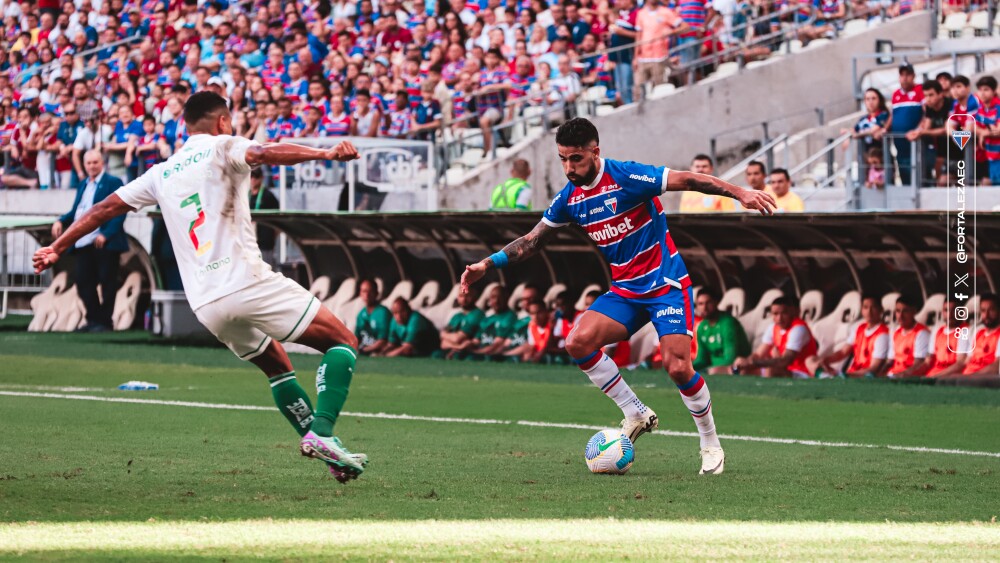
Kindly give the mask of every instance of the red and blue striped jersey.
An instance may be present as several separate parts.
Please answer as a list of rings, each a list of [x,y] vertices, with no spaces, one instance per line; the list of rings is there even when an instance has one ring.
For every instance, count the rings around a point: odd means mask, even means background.
[[[396,110],[391,112],[390,117],[390,124],[387,133],[390,136],[395,137],[403,135],[409,131],[411,126],[411,120],[412,110],[408,107]]]
[[[442,78],[446,81],[451,81],[457,79],[465,65],[465,59],[461,59],[459,60],[445,64],[442,70]]]
[[[897,89],[893,94],[891,100],[892,114],[891,131],[895,133],[905,133],[915,129],[923,118],[923,94],[922,85],[915,85],[912,90],[905,92],[901,89]]]
[[[706,6],[707,0],[680,0],[678,3],[678,13],[682,20],[690,26],[693,30],[689,32],[682,34],[682,37],[700,37],[706,22]]]
[[[345,136],[349,135],[351,121],[350,116],[345,113],[338,117],[327,114],[323,116],[320,126],[320,132],[322,137],[332,137]]]
[[[485,69],[481,71],[479,84],[481,88],[504,83],[508,81],[508,72],[502,65],[493,70]],[[495,92],[480,96],[477,100],[477,106],[481,113],[485,110],[491,108],[502,109],[504,104],[504,98],[505,96],[503,92]]]
[[[659,198],[666,186],[669,170],[664,167],[602,158],[596,179],[590,186],[578,187],[570,183],[558,193],[541,219],[549,227],[560,227],[572,223],[579,224],[596,244],[611,266],[612,282],[611,291],[626,298],[645,298],[664,295],[672,288],[685,289],[691,285],[687,269],[671,237]]]
[[[981,105],[979,100],[975,95],[971,94],[967,97],[965,105],[958,100],[954,100],[951,112],[949,119],[954,121],[960,127],[967,130],[972,124],[975,115],[978,111]],[[970,118],[962,117],[954,117],[963,114],[973,117]]]
[[[275,85],[281,83],[285,74],[285,68],[283,64],[280,65],[276,68],[271,65],[270,61],[265,61],[260,73],[261,78],[264,84],[265,88],[270,89]]]
[[[1000,118],[998,114],[998,105],[997,100],[995,97],[989,104],[983,103],[979,108],[975,116],[976,123],[981,128],[986,128],[997,125]],[[988,135],[988,131],[984,131],[979,134],[984,136],[984,147],[987,160],[992,161],[1000,160],[1000,136]]]
[[[306,99],[308,90],[308,82],[304,77],[297,80],[288,82],[284,86],[285,96],[294,104]]]

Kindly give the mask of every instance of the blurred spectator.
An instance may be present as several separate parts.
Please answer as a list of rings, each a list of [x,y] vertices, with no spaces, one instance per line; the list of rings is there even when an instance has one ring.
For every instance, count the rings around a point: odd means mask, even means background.
[[[101,227],[79,239],[72,250],[75,257],[75,282],[78,294],[86,309],[86,324],[77,332],[104,332],[113,330],[112,317],[118,286],[118,276],[121,254],[128,250],[128,242],[123,228],[125,216],[123,215],[104,223]],[[54,238],[58,237],[77,220],[123,185],[123,181],[105,172],[103,155],[98,150],[89,150],[84,157],[84,166],[88,177],[78,187],[73,206],[69,212],[59,218],[52,226],[51,233]],[[97,292],[100,285],[100,298]]]
[[[689,32],[689,27],[678,14],[657,0],[647,0],[636,16],[636,27],[637,31],[635,59],[633,63],[635,70],[635,98],[641,99],[646,84],[650,83],[654,87],[664,82],[669,65],[669,37]]]
[[[936,75],[935,80],[940,84],[941,88],[945,95],[950,97],[951,88],[953,77],[952,73],[945,72],[941,72]]]
[[[535,300],[528,305],[528,311],[531,320],[528,326],[528,348],[523,357],[524,361],[533,363],[557,361],[565,358],[565,341],[572,325],[566,318],[555,318],[547,308],[543,302]]]
[[[930,350],[930,334],[928,328],[916,321],[915,316],[922,304],[916,296],[904,294],[898,298],[895,307],[895,314],[898,326],[892,335],[890,356],[894,359],[888,370],[887,375],[891,378],[921,377],[927,374]]]
[[[483,320],[476,338],[474,341],[476,346],[473,352],[476,357],[488,359],[500,355],[507,347],[507,339],[510,338],[517,322],[517,316],[509,307],[507,302],[508,296],[505,288],[498,286],[491,291],[488,300],[488,307],[492,313]]]
[[[855,378],[868,376],[874,377],[886,367],[890,346],[889,327],[883,323],[883,309],[880,297],[873,295],[864,295],[861,304],[861,319],[849,328],[846,342],[833,351],[822,356],[817,356],[807,359],[807,365],[815,377],[822,379],[836,376]],[[842,364],[848,357],[852,357],[850,365],[845,368]]]
[[[125,158],[129,143],[144,135],[141,123],[137,122],[131,107],[123,106],[118,109],[118,118],[113,131],[111,140],[102,145],[102,150],[106,153],[108,160],[108,170],[110,175],[130,181],[138,176],[138,163],[134,163],[134,166],[126,166]]]
[[[995,379],[1000,373],[1000,323],[1000,296],[992,293],[979,295],[980,317],[980,327],[976,333],[972,351],[968,360],[962,372],[962,376],[982,376]]]
[[[741,323],[728,312],[719,310],[718,305],[721,299],[721,294],[716,288],[705,286],[700,289],[695,300],[696,315],[702,319],[695,330],[695,339],[697,343],[697,352],[693,361],[694,369],[702,373],[713,374],[730,374],[733,365],[737,358],[751,355],[751,345]]]
[[[393,319],[390,326],[388,345],[384,351],[384,355],[388,357],[404,356],[409,357],[419,357],[428,356],[440,347],[439,336],[433,324],[419,312],[413,311],[409,303],[400,296],[393,303],[392,311]]]
[[[18,110],[17,115],[17,122],[8,138],[10,140],[1,148],[6,155],[7,165],[4,169],[0,181],[4,186],[12,188],[33,188],[38,187],[37,158],[37,151],[30,148],[29,139],[33,132],[37,127],[34,122],[38,114],[32,106]]]
[[[692,191],[686,191],[682,193],[680,205],[680,212],[703,213],[710,212],[731,211],[735,209],[730,199],[720,196],[710,195]],[[714,175],[714,164],[710,156],[703,154],[698,154],[692,160],[689,170],[691,172],[709,175]]]
[[[885,179],[884,154],[881,148],[873,146],[869,148],[865,156],[865,161],[867,172],[865,187],[869,189],[881,189],[885,187]]]
[[[514,159],[511,170],[511,177],[493,190],[490,207],[491,210],[530,210],[532,193],[530,185],[527,181],[531,173],[530,165],[526,159]]]
[[[911,143],[904,135],[918,126],[923,116],[922,109],[923,96],[922,85],[915,85],[915,72],[912,66],[907,63],[899,66],[899,74],[900,88],[893,93],[891,103],[893,107],[888,129],[894,135],[893,140],[896,150],[896,164],[902,184],[907,185],[911,183],[912,164]]]
[[[997,79],[991,76],[984,76],[977,81],[977,92],[981,105],[975,116],[977,131],[977,140],[979,147],[984,151],[988,165],[990,184],[1000,186],[1000,115],[998,111],[999,104],[996,97]]]
[[[801,198],[796,194],[791,191],[791,180],[787,170],[780,168],[775,168],[770,175],[770,183],[765,191],[773,196],[776,201],[776,212],[804,212],[804,204]]]
[[[754,159],[747,164],[745,172],[745,176],[748,188],[759,191],[765,191],[767,174],[765,165],[761,162]]]
[[[412,115],[411,131],[415,132],[417,140],[436,140],[436,131],[440,126],[443,117],[441,106],[434,98],[436,83],[428,81],[422,84],[420,88],[421,101],[414,109]]]
[[[932,182],[934,177],[941,179],[946,175],[948,168],[944,165],[948,152],[947,122],[951,112],[953,100],[945,96],[939,83],[935,80],[927,80],[922,86],[924,95],[923,110],[923,116],[918,127],[907,133],[906,138],[911,141],[922,141],[921,145],[924,150],[924,157],[925,179],[928,183]],[[959,151],[953,151],[955,157],[960,156]]]
[[[381,112],[377,107],[373,107],[371,103],[372,99],[369,90],[358,90],[355,95],[355,100],[357,108],[352,115],[351,120],[351,135],[357,136],[372,137],[376,137],[383,117]]]
[[[813,24],[803,28],[799,32],[799,37],[804,46],[814,40],[822,37],[831,38],[835,37],[837,30],[847,13],[846,6],[843,0],[820,0],[815,2],[817,10],[816,19]]]
[[[864,102],[866,113],[854,126],[852,138],[862,139],[865,152],[881,140],[886,131],[890,116],[884,97],[878,89],[870,88],[865,91]],[[841,130],[842,135],[848,130]]]
[[[474,289],[467,293],[459,292],[457,299],[460,310],[453,315],[446,326],[440,333],[441,349],[449,359],[460,353],[471,349],[474,345],[474,340],[478,333],[485,315],[476,305],[477,294]]]
[[[616,18],[609,27],[610,37],[609,48],[613,50],[609,55],[609,61],[613,65],[614,89],[619,100],[624,104],[629,104],[633,102],[633,89],[634,83],[633,62],[635,40],[638,34],[637,27],[637,15],[636,0],[615,0],[614,5]]]
[[[376,355],[383,352],[388,345],[388,341],[392,315],[388,309],[379,303],[379,291],[376,282],[371,279],[363,279],[359,287],[359,296],[365,306],[357,313],[355,332],[359,345],[359,352],[364,355]]]
[[[485,68],[480,72],[479,87],[476,100],[479,118],[479,123],[483,136],[483,151],[489,153],[494,142],[492,128],[496,124],[502,120],[506,93],[511,87],[509,82],[507,69],[501,63],[503,57],[498,49],[491,49],[485,53]]]
[[[943,305],[939,321],[941,325],[936,332],[932,344],[932,349],[930,355],[930,367],[927,374],[928,377],[946,377],[962,373],[971,350],[972,338],[959,338],[962,329],[970,330],[967,320],[957,320],[954,315],[955,308],[960,304],[953,300],[946,300]]]
[[[707,17],[706,11],[708,0],[677,0],[676,5],[677,12],[688,29],[681,33],[677,42],[679,62],[682,67],[688,65],[700,56],[702,40],[705,36]]]
[[[772,324],[765,330],[762,343],[755,352],[748,357],[737,358],[732,366],[744,374],[755,374],[762,368],[764,377],[778,377],[811,378],[806,360],[816,354],[817,344],[809,328],[799,315],[799,308],[797,300],[791,297],[781,297],[772,302],[771,309]]]
[[[251,188],[249,196],[250,207],[252,211],[267,210],[280,210],[280,202],[273,192],[263,186],[263,170],[255,167],[251,172]],[[265,262],[275,268],[279,265],[275,251],[276,246],[277,234],[274,229],[255,222],[256,237],[262,258]]]

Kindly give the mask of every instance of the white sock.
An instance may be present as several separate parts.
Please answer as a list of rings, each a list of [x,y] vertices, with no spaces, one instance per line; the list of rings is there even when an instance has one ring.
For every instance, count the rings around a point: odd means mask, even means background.
[[[678,386],[683,401],[691,413],[699,432],[701,447],[721,447],[716,431],[712,412],[710,392],[703,378],[696,372],[686,385]]]
[[[646,413],[647,408],[637,397],[622,377],[616,364],[602,351],[597,351],[591,356],[578,363],[578,367],[587,374],[592,382],[617,404],[627,419],[639,418]]]

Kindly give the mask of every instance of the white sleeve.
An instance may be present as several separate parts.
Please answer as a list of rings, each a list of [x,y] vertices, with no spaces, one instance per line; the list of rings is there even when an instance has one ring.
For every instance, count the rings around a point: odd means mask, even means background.
[[[770,345],[774,345],[773,335],[774,323],[770,322],[764,332],[762,342],[764,344]]]
[[[850,345],[854,345],[856,341],[856,337],[857,331],[862,321],[857,321],[849,327],[847,339],[846,344]]]
[[[804,326],[801,325],[791,328],[786,341],[786,351],[791,350],[797,352],[802,350],[809,343],[809,334],[808,329]]]
[[[925,329],[920,331],[915,338],[914,349],[913,355],[915,359],[921,359],[925,358],[929,355],[930,335],[928,330]]]
[[[90,130],[86,128],[82,128],[79,132],[73,144],[73,148],[79,150],[84,150],[93,143],[93,135]]]
[[[890,357],[890,339],[888,334],[885,333],[878,336],[875,341],[872,355],[873,359],[886,359]]]
[[[115,192],[125,203],[134,209],[138,210],[146,206],[155,205],[158,201],[156,197],[153,178],[159,171],[161,166],[157,165],[135,180],[120,188]]]
[[[532,193],[530,186],[527,186],[519,192],[516,202],[516,206],[528,208],[530,205]]]
[[[246,154],[249,147],[258,144],[254,141],[241,137],[234,136],[220,143],[221,150],[223,151],[223,156],[228,166],[239,173],[250,173],[251,167],[246,161]]]
[[[534,346],[535,344],[535,340],[533,335],[533,331],[530,328],[530,324],[527,333],[527,342],[530,346]]]

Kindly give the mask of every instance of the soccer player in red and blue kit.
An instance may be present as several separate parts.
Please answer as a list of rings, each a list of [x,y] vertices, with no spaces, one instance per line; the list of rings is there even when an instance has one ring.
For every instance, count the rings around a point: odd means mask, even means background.
[[[771,215],[776,204],[766,192],[744,189],[704,174],[668,170],[664,167],[601,158],[597,128],[585,118],[573,118],[561,126],[556,135],[559,156],[569,183],[557,196],[533,231],[509,244],[501,251],[467,268],[461,280],[463,293],[491,269],[499,269],[534,255],[559,228],[574,222],[582,227],[611,264],[613,282],[609,292],[598,298],[580,318],[566,341],[566,350],[596,386],[624,411],[623,431],[633,440],[659,426],[656,414],[642,403],[624,380],[614,362],[601,351],[604,346],[626,340],[651,320],[659,337],[664,366],[693,417],[701,437],[702,474],[722,474],[725,458],[715,428],[709,391],[703,378],[693,370],[690,352],[693,327],[691,280],[669,232],[659,196],[667,191],[689,190],[735,198],[746,208]]]

